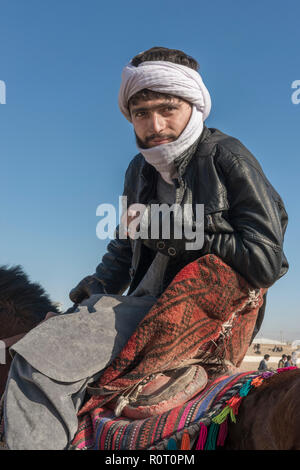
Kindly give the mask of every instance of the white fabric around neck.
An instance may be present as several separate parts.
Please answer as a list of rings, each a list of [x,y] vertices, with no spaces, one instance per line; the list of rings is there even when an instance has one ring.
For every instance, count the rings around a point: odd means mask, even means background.
[[[200,74],[196,71],[185,66],[165,61],[147,61],[142,63],[137,67],[130,64],[124,67],[122,74],[122,80],[119,95],[119,106],[121,111],[127,119],[131,122],[131,118],[128,106],[129,99],[136,93],[143,89],[147,89],[176,96],[184,99],[193,105],[191,117],[186,127],[176,141],[149,148],[138,148],[148,163],[154,166],[159,172],[166,182],[172,184],[172,180],[176,177],[176,169],[174,163],[174,159],[180,155],[192,145],[201,135],[203,128],[203,123],[210,113],[211,105],[211,101],[209,93],[202,80]]]
[[[173,184],[172,179],[176,178],[177,174],[174,163],[174,159],[178,157],[200,137],[203,129],[203,113],[193,106],[192,114],[190,120],[182,133],[175,141],[149,148],[142,148],[138,147],[139,152],[143,155],[147,162],[151,164],[161,175],[164,180],[169,184]]]

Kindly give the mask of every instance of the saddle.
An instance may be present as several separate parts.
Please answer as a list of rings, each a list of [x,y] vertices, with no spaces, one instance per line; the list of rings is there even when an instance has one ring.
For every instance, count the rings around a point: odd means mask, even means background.
[[[208,377],[204,368],[198,364],[186,365],[182,367],[150,375],[137,384],[129,391],[124,393],[116,399],[112,400],[107,403],[107,407],[114,410],[116,416],[124,416],[133,419],[142,419],[160,414],[183,404],[187,402],[204,389],[208,382]]]

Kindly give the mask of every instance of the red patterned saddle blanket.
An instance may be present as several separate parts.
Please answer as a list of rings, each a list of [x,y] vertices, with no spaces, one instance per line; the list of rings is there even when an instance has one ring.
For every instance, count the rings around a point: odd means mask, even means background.
[[[263,302],[264,289],[254,290],[249,283],[219,258],[213,255],[206,255],[185,266],[176,276],[139,325],[119,355],[105,370],[99,379],[89,390],[91,397],[79,411],[79,427],[71,448],[124,449],[147,449],[163,441],[173,433],[180,432],[185,429],[190,418],[197,422],[204,411],[203,404],[208,396],[211,405],[213,391],[220,387],[219,380],[232,381],[234,376],[213,380],[228,371],[228,365],[239,367],[249,346],[259,309]],[[126,400],[124,409],[124,401],[142,382],[150,376],[181,368],[192,361],[206,369],[209,381],[203,393],[203,383],[185,400],[166,409],[157,409],[153,416],[136,414],[137,409]]]

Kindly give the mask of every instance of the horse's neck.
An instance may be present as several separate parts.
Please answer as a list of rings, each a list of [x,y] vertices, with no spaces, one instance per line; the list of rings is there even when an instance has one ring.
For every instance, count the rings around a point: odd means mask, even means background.
[[[4,338],[9,338],[27,332],[35,326],[35,324],[28,325],[28,324],[24,319],[19,317],[12,314],[9,314],[5,311],[0,311],[0,341]]]

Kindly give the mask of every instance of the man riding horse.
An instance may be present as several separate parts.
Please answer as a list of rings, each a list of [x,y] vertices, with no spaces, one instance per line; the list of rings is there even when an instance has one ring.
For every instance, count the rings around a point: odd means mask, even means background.
[[[10,350],[14,356],[4,399],[6,442],[10,449],[67,449],[78,428],[77,412],[82,407],[88,384],[100,382],[107,368],[123,349],[142,320],[157,304],[158,299],[168,300],[163,295],[179,273],[192,262],[198,259],[200,271],[205,264],[204,283],[214,281],[210,295],[220,298],[227,288],[221,277],[209,276],[219,259],[217,274],[227,271],[236,276],[235,293],[245,283],[250,294],[247,305],[256,309],[248,334],[243,336],[243,323],[239,327],[239,341],[234,343],[232,355],[239,358],[232,363],[239,363],[251,341],[260,328],[265,310],[267,289],[288,271],[288,264],[283,251],[283,241],[287,223],[287,215],[282,200],[265,176],[258,162],[240,141],[214,128],[207,128],[204,123],[210,113],[211,103],[210,96],[198,71],[198,64],[193,58],[180,51],[159,47],[137,54],[123,70],[119,99],[120,110],[133,125],[139,153],[131,161],[126,172],[123,196],[127,197],[129,210],[124,212],[121,224],[116,228],[115,238],[107,245],[107,252],[93,274],[84,278],[70,293],[71,300],[78,306],[75,314],[54,316],[34,329]],[[193,207],[187,222],[197,228],[196,205],[204,205],[204,243],[199,247],[188,249],[185,236],[175,237],[176,211],[172,217],[173,236],[167,238],[160,234],[151,238],[152,219],[146,216],[156,204],[162,204]],[[129,207],[140,203],[146,210],[141,218]],[[226,303],[221,335],[231,327],[226,316]],[[136,237],[138,227],[146,229],[148,237]],[[209,329],[213,323],[214,312],[206,318]],[[188,295],[182,303],[187,308],[191,301]],[[146,354],[147,348],[139,350],[139,358]],[[236,312],[243,312],[243,306],[237,304]],[[197,276],[193,270],[194,279],[197,283]],[[127,295],[122,295],[128,287]]]

